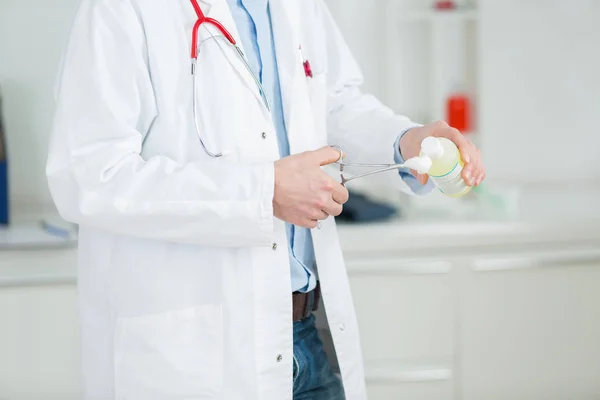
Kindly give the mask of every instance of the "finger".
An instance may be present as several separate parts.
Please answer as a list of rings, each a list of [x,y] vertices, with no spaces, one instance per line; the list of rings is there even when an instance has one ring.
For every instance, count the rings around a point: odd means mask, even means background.
[[[476,162],[472,169],[473,183],[474,186],[478,186],[482,182],[485,177],[485,167],[482,159],[480,150],[476,149],[474,153],[475,155]]]
[[[346,187],[345,187],[339,183],[334,181],[333,185],[332,186],[332,197],[335,202],[339,204],[344,204],[348,201],[349,197],[349,193]]]
[[[339,216],[343,210],[343,208],[342,204],[340,204],[331,199],[322,210],[325,215],[326,213],[326,217],[321,219],[326,219],[329,215],[335,216]]]
[[[412,168],[410,171],[411,173],[417,180],[421,185],[425,185],[428,181],[428,175],[424,174],[419,174],[416,170],[412,170]]]
[[[478,155],[479,163],[478,174],[476,178],[476,185],[478,186],[485,179],[486,175],[486,169],[481,156],[481,153],[478,149]]]
[[[461,158],[465,164],[465,168],[469,170],[472,170],[474,166],[475,166],[477,162],[476,158],[477,154],[477,150],[475,146],[473,144],[469,143],[469,145],[465,148],[461,154]],[[468,159],[469,161],[466,160]]]
[[[318,220],[306,219],[302,219],[302,220],[295,224],[296,225],[305,228],[312,229],[316,228],[318,224]]]
[[[485,180],[486,176],[486,174],[484,170],[483,174],[481,174],[477,180],[476,186],[478,186]]]
[[[346,157],[345,154],[341,149],[328,146],[322,148],[308,153],[309,157],[317,164],[320,166],[323,166],[335,163]]]
[[[321,210],[317,210],[319,211],[314,212],[311,219],[312,220],[318,221],[327,219],[330,215],[330,214],[325,211]]]
[[[486,177],[486,172],[484,168],[483,168],[480,173],[476,179],[476,186],[478,186],[483,182]]]
[[[476,179],[478,175],[479,165],[479,159],[476,148],[475,149],[474,145],[469,153],[469,157],[471,161],[469,164],[466,164],[463,170],[462,176],[465,182],[470,186],[474,186]]]
[[[462,177],[466,184],[470,186],[473,186],[474,181],[473,170],[474,169],[476,160],[472,160],[472,162],[468,164],[466,164],[462,172]]]

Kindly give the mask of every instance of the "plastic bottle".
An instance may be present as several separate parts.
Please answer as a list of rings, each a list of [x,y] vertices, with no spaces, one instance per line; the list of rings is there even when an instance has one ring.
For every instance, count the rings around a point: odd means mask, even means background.
[[[464,165],[457,147],[451,140],[444,138],[428,137],[422,141],[421,150],[421,156],[426,156],[432,159],[431,167],[427,174],[441,192],[448,197],[457,198],[463,196],[468,193],[471,189],[464,181],[462,177],[462,172]]]
[[[466,134],[470,133],[471,129],[471,105],[469,96],[465,93],[457,92],[447,98],[446,113],[446,119],[451,127],[458,129],[461,133]]]
[[[6,152],[6,146],[3,121],[2,116],[2,95],[0,92],[0,225],[9,225],[9,198],[7,157]]]
[[[454,1],[450,0],[437,0],[435,3],[435,8],[439,10],[452,10],[456,8],[456,5]]]

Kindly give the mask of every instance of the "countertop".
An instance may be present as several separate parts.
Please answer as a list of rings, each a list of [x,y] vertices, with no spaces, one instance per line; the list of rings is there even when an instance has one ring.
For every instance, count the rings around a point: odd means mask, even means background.
[[[584,192],[545,192],[538,191],[520,196],[517,212],[491,213],[480,207],[471,208],[470,213],[445,213],[436,208],[434,213],[426,204],[412,209],[402,217],[383,222],[366,224],[338,224],[339,235],[343,250],[348,259],[355,257],[363,259],[371,257],[374,253],[409,257],[443,253],[448,251],[468,253],[506,248],[534,248],[537,252],[552,251],[570,246],[585,251],[600,249],[600,212],[595,211],[600,201],[600,189],[593,188]],[[57,249],[0,250],[0,287],[52,284],[69,284],[75,282],[76,252],[75,248],[55,248]]]
[[[600,247],[600,185],[586,185],[574,183],[559,190],[555,187],[529,185],[519,188],[499,188],[500,196],[488,189],[488,197],[474,196],[467,200],[454,200],[435,195],[416,199],[401,206],[399,218],[380,223],[366,224],[339,225],[340,240],[346,254],[374,251],[407,251],[450,248],[469,248],[485,246],[528,245],[548,245],[566,243],[595,244]]]
[[[14,287],[35,286],[69,284],[74,284],[76,280],[76,265],[77,253],[75,248],[56,248],[52,249],[22,250],[16,250],[0,251],[0,288],[5,287]]]

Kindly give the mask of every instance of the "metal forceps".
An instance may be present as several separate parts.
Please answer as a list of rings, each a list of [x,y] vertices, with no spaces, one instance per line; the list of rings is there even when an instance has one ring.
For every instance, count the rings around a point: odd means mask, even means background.
[[[420,173],[427,173],[431,167],[431,159],[428,157],[414,157],[405,161],[403,164],[377,164],[355,163],[347,163],[343,161],[344,153],[343,149],[340,146],[333,145],[331,146],[340,152],[340,158],[334,163],[340,166],[341,183],[344,187],[347,182],[357,179],[397,169],[407,168],[416,170]],[[345,167],[372,168],[378,168],[373,170],[349,177],[344,177],[344,171]]]

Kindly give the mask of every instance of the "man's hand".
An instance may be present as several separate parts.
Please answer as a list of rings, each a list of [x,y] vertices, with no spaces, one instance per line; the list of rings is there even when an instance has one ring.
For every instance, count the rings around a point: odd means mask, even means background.
[[[400,142],[400,149],[402,157],[406,160],[419,155],[422,141],[429,136],[447,138],[456,144],[465,163],[465,166],[462,172],[462,177],[469,186],[476,186],[480,184],[485,177],[485,168],[481,158],[480,152],[475,145],[456,129],[452,128],[445,122],[441,121],[421,127],[410,129],[402,138]],[[428,176],[419,174],[415,171],[411,171],[421,184],[427,183]]]
[[[312,228],[316,227],[319,220],[327,219],[330,215],[337,216],[342,212],[342,205],[347,202],[349,195],[347,189],[324,172],[320,167],[338,161],[341,152],[331,147],[325,147],[318,150],[287,157],[275,162],[275,189],[273,202],[274,214],[277,218],[301,227]]]

